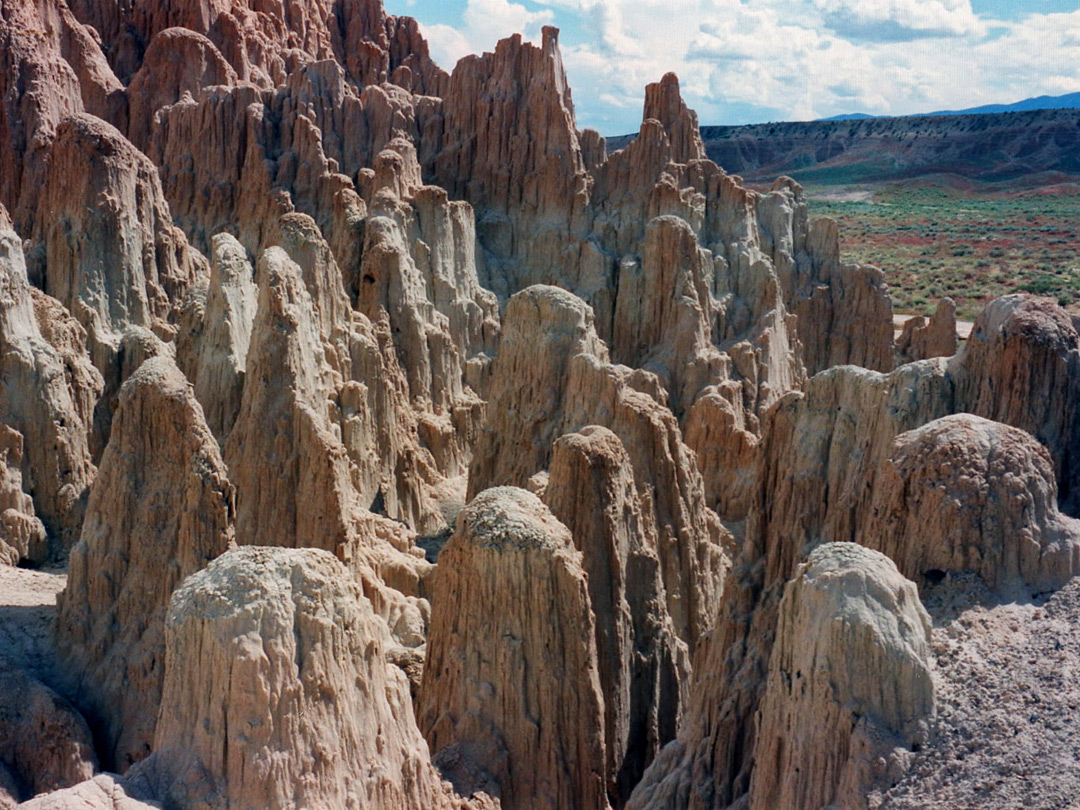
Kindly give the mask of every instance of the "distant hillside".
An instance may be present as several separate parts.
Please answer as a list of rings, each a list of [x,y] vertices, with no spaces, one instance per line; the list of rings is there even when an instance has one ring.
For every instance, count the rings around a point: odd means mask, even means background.
[[[1041,96],[1027,99],[1011,104],[996,104],[986,105],[955,111],[940,111],[926,114],[929,115],[987,114],[1015,112],[1026,112],[1040,110],[1073,109],[1080,108],[1080,92],[1057,96]]]
[[[1012,113],[898,117],[700,128],[709,157],[727,170],[753,181],[766,181],[785,173],[804,183],[845,184],[899,180],[937,174],[955,175],[981,183],[1020,182],[1031,185],[1080,178],[1080,109]],[[610,151],[629,143],[629,137],[610,139]]]
[[[918,113],[919,116],[931,116],[988,114],[1014,112],[1026,112],[1038,110],[1073,109],[1080,108],[1080,92],[1056,96],[1045,95],[1022,100],[1011,104],[990,104],[958,110],[937,111],[928,113]],[[819,119],[825,121],[839,121],[858,120],[877,117],[863,113],[851,113]]]

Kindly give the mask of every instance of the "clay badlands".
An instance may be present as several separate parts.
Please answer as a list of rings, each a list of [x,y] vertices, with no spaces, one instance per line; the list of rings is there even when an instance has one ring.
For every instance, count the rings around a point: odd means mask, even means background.
[[[784,177],[759,194],[706,158],[696,122],[672,74],[645,88],[640,134],[613,154],[595,131],[578,130],[554,28],[536,45],[515,36],[445,72],[433,63],[414,20],[386,16],[378,0],[0,0],[0,807],[63,808],[579,810],[1070,807],[1080,791],[1080,582],[1080,340],[1069,316],[1050,302],[1016,295],[990,303],[959,348],[950,301],[894,339],[889,291],[878,268],[841,263],[836,225],[810,219],[799,185]]]

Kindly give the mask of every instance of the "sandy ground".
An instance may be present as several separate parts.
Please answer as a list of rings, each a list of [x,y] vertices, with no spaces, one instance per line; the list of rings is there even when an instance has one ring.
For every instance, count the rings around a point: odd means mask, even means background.
[[[905,323],[912,318],[917,316],[910,314],[893,314],[894,335],[898,339]],[[967,340],[970,336],[974,323],[970,321],[957,321],[957,335],[960,340]]]
[[[972,576],[943,583],[924,594],[924,601],[933,618],[934,677],[939,711],[927,749],[919,753],[905,779],[886,796],[880,810],[953,810],[983,808],[998,810],[1064,810],[1080,808],[1080,636],[1080,578],[1048,597],[1023,595],[1012,601],[994,599]]]

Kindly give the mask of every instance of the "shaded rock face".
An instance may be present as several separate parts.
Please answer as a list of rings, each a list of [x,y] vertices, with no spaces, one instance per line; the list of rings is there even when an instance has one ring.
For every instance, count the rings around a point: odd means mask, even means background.
[[[172,593],[183,579],[223,552],[232,543],[235,496],[218,449],[190,385],[168,356],[146,360],[122,388],[112,433],[88,506],[80,541],[71,551],[68,584],[58,601],[58,635],[64,644],[77,701],[99,727],[106,765],[122,770],[150,753],[165,669],[164,617]]]
[[[8,786],[1,784],[17,803],[19,798],[27,799],[38,794],[70,787],[90,778],[98,767],[90,730],[82,716],[69,702],[52,690],[0,657],[0,767],[6,770],[11,780]]]
[[[470,470],[470,496],[498,482],[523,487],[530,476],[548,466],[552,443],[558,434],[570,359],[582,352],[607,360],[607,350],[596,334],[592,309],[574,295],[557,287],[533,286],[515,295],[508,304],[499,354],[493,364],[493,383],[488,405],[489,418]]]
[[[222,808],[321,807],[435,808],[462,807],[431,765],[426,745],[413,720],[406,676],[386,659],[390,633],[345,567],[331,555],[319,550],[246,547],[232,550],[189,579],[174,593],[165,627],[166,661],[162,710],[158,720],[153,757],[139,765],[134,777],[156,785],[156,794],[177,805]]]
[[[0,20],[0,95],[4,100],[0,108],[0,174],[5,180],[0,186],[0,205],[6,206],[19,233],[28,234],[33,225],[39,195],[47,177],[50,147],[60,122],[69,115],[84,111],[124,126],[126,111],[123,88],[107,63],[94,32],[80,23],[65,2],[5,2]]]
[[[934,711],[934,692],[928,662],[930,655],[930,619],[919,601],[916,585],[902,577],[887,557],[854,544],[832,543],[817,547],[786,587],[780,606],[776,645],[769,664],[749,796],[750,807],[819,808],[829,806],[852,808],[865,806],[866,795],[875,784],[899,781],[912,747],[926,741],[927,723]]]
[[[41,562],[50,550],[42,546],[39,528],[33,523],[34,512],[54,539],[56,552],[71,547],[77,538],[85,507],[87,492],[96,472],[90,454],[92,412],[102,388],[101,377],[78,352],[83,346],[76,326],[69,340],[62,337],[65,327],[62,317],[41,319],[49,331],[43,332],[39,325],[35,297],[28,283],[21,243],[14,231],[0,231],[0,366],[3,382],[0,386],[0,421],[22,438],[7,433],[6,507],[15,510],[3,520],[12,542],[4,542],[20,556]],[[33,511],[15,489],[33,494]],[[47,312],[60,306],[53,301],[42,308]]]
[[[204,87],[237,84],[237,73],[213,43],[202,34],[183,28],[168,28],[157,33],[149,43],[138,73],[132,79],[127,89],[129,126],[127,136],[139,148],[145,152],[150,143],[154,115],[160,109],[175,103],[186,93],[196,94]]]
[[[1080,561],[1080,522],[1057,511],[1057,487],[1049,454],[1029,433],[981,418],[963,414],[938,420],[896,438],[891,456],[878,474],[869,522],[861,532],[861,542],[890,556],[905,575],[921,584],[946,572],[978,572],[989,587],[1005,590],[1022,583],[1038,590],[1056,590],[1073,576]]]
[[[168,319],[172,306],[205,269],[205,262],[191,251],[182,232],[175,228],[154,165],[109,124],[89,115],[75,115],[61,122],[50,156],[49,176],[39,202],[34,240],[44,246],[46,268],[42,274],[43,288],[67,307],[90,333],[92,353],[99,369],[107,369],[108,351],[116,352],[118,336],[127,325],[151,327]]]
[[[209,426],[222,445],[232,428],[240,408],[247,357],[258,301],[258,289],[254,280],[254,271],[242,246],[230,234],[217,234],[213,240],[209,285],[204,298],[196,293],[194,301],[186,304],[186,320],[177,336],[177,361],[194,384],[196,397],[203,408]]]
[[[0,425],[0,458],[2,462],[0,484],[0,564],[16,565],[20,560],[43,561],[48,555],[47,537],[44,526],[35,514],[32,498],[24,492],[21,468],[23,457],[23,440],[21,434],[5,425]]]
[[[569,532],[534,494],[512,487],[498,487],[481,492],[459,515],[456,533],[443,550],[432,587],[433,620],[428,639],[428,656],[417,705],[419,723],[437,764],[461,792],[484,790],[498,796],[503,808],[607,808],[604,709],[587,575]]]
[[[240,412],[224,449],[230,475],[237,488],[237,538],[239,543],[322,548],[333,551],[346,544],[355,503],[349,476],[348,455],[330,425],[329,409],[332,381],[312,304],[300,267],[280,248],[271,248],[259,258],[259,301],[251,336]]]
[[[685,645],[679,641],[668,613],[653,527],[643,513],[630,459],[619,438],[605,427],[589,426],[576,433],[565,434],[554,443],[548,484],[543,497],[555,516],[568,527],[576,547],[581,551],[595,625],[600,684],[604,698],[607,789],[611,806],[621,806],[660,747],[673,738],[680,721],[690,676],[689,658]]]
[[[148,330],[167,340],[174,333],[175,308],[191,286],[207,275],[206,259],[191,249],[183,232],[174,226],[155,166],[111,125],[86,113],[66,117],[58,127],[49,157],[49,171],[38,201],[33,237],[36,244],[35,281],[72,313],[87,332],[89,356],[104,378],[105,388],[95,414],[94,457],[104,448],[119,387],[133,368],[127,353],[125,334],[132,329]]]

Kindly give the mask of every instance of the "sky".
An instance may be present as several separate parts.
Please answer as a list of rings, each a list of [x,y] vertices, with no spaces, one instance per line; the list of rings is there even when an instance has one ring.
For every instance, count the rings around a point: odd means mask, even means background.
[[[1039,95],[1058,95],[1080,91],[1080,0],[621,0],[383,0],[388,13],[416,17],[437,62],[449,71],[461,56],[492,50],[498,40],[515,32],[537,42],[543,25],[557,25],[579,126],[595,128],[607,136],[636,132],[640,124],[645,85],[673,70],[679,75],[683,94],[704,126],[814,119],[855,112],[879,115],[899,115],[1011,102]]]

